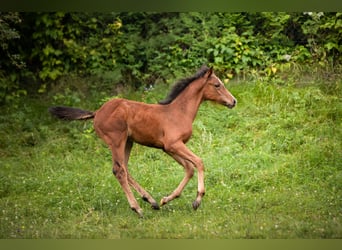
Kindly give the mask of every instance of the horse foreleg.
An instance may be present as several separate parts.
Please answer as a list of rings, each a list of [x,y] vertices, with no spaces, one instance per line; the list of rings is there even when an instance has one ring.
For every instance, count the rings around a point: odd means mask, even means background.
[[[190,179],[191,179],[194,173],[194,167],[196,167],[198,171],[198,188],[196,200],[192,204],[195,210],[200,206],[201,200],[205,193],[204,180],[204,166],[202,160],[189,150],[183,143],[179,143],[171,148],[166,152],[174,158],[178,162],[184,167],[185,171],[185,175],[183,179],[175,190],[168,196],[164,197],[161,201],[161,206],[176,198],[180,196],[181,193]]]
[[[182,180],[176,189],[169,195],[165,197],[163,197],[160,203],[162,205],[164,205],[174,199],[179,197],[187,184],[194,174],[194,170],[193,166],[182,158],[175,154],[168,152],[168,154],[172,157],[180,164],[184,167],[185,173],[185,174]]]

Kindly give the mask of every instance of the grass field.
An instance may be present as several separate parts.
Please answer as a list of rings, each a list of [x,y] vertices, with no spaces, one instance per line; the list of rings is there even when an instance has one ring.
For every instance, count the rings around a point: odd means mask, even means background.
[[[205,102],[201,107],[194,125],[194,134],[188,145],[204,161],[206,168],[206,194],[198,211],[193,211],[191,204],[196,195],[197,177],[191,180],[180,198],[155,211],[146,203],[136,196],[144,211],[145,218],[140,219],[130,209],[121,188],[111,172],[111,155],[103,142],[98,139],[93,131],[91,122],[59,122],[48,114],[47,109],[52,104],[72,105],[88,109],[96,109],[109,95],[103,91],[96,92],[96,88],[85,91],[80,88],[60,89],[50,93],[48,97],[23,98],[18,105],[1,107],[0,120],[0,238],[111,238],[115,239],[148,238],[195,238],[199,239],[240,238],[342,238],[342,173],[341,80],[326,81],[309,78],[305,81],[282,84],[260,79],[249,82],[240,81],[231,83],[228,87],[238,100],[238,106],[232,110]],[[159,200],[175,188],[183,176],[183,168],[161,151],[135,145],[130,161],[130,171],[137,181],[150,192],[155,199]],[[154,103],[166,95],[168,86],[160,86],[152,90],[126,94],[126,97]]]

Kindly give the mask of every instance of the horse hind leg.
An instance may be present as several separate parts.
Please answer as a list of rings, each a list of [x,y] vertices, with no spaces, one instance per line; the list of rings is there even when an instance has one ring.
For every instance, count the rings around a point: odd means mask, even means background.
[[[125,194],[129,204],[132,210],[136,212],[140,217],[143,217],[143,211],[138,204],[138,203],[134,196],[129,184],[129,174],[127,168],[125,153],[125,147],[126,139],[122,140],[118,140],[120,141],[120,143],[114,144],[109,144],[110,147],[112,152],[113,164],[113,173],[114,175],[117,179],[121,186]],[[119,136],[112,136],[109,138],[115,138],[119,139],[121,137]]]
[[[138,182],[135,181],[133,177],[129,174],[128,169],[127,171],[127,177],[129,185],[135,189],[141,196],[143,200],[150,203],[152,208],[156,210],[159,210],[160,208],[158,204],[153,198],[145,189],[140,186]],[[128,139],[126,143],[125,150],[125,165],[128,166],[128,163],[131,150],[133,145],[133,141],[129,139]]]
[[[158,204],[149,193],[142,188],[130,175],[129,173],[128,176],[128,181],[131,186],[140,194],[143,200],[151,204],[151,207],[156,210],[159,210],[160,208]]]
[[[118,162],[119,161],[115,161],[113,168],[113,173],[119,182],[125,194],[129,204],[132,210],[136,212],[140,217],[143,217],[143,212],[139,205],[138,204],[130,188],[128,180],[128,175],[126,167]]]

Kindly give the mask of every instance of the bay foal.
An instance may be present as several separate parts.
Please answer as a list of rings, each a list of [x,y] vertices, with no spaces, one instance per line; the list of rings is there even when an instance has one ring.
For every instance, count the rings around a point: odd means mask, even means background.
[[[198,186],[196,200],[191,204],[195,210],[199,207],[205,193],[204,178],[204,166],[202,160],[185,146],[192,134],[192,125],[200,105],[203,101],[208,100],[233,108],[236,104],[236,100],[233,96],[225,87],[219,78],[214,74],[213,69],[203,66],[196,74],[177,83],[166,98],[158,104],[149,104],[123,99],[113,99],[105,103],[101,108],[94,112],[68,107],[52,107],[48,110],[59,119],[74,120],[94,119],[94,128],[99,137],[103,139],[112,152],[113,172],[120,184],[127,198],[129,205],[141,217],[143,212],[133,194],[130,185],[138,192],[144,200],[150,203],[153,209],[159,209],[159,205],[148,192],[135,181],[128,171],[128,162],[131,150],[134,142],[147,146],[161,149],[183,166],[185,170],[185,176],[175,190],[169,195],[161,199],[160,205],[163,205],[180,196],[183,189],[194,174],[194,169],[198,170]]]

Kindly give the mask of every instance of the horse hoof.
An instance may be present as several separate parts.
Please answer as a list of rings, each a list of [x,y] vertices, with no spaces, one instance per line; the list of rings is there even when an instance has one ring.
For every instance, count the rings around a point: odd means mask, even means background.
[[[143,210],[141,208],[137,209],[135,208],[131,208],[132,210],[138,214],[139,218],[143,218],[144,217],[143,214]]]
[[[160,208],[158,204],[156,203],[152,203],[151,205],[152,209],[157,210],[161,209]]]
[[[143,212],[141,211],[137,212],[137,213],[139,217],[140,218],[144,218]]]
[[[160,206],[162,206],[166,204],[167,202],[167,197],[163,197],[160,202]]]
[[[192,204],[193,209],[196,210],[197,210],[200,205],[200,202],[199,202],[195,200]]]

